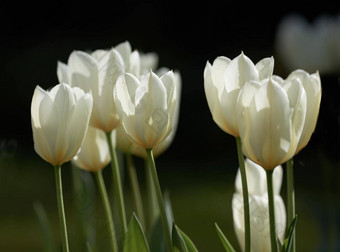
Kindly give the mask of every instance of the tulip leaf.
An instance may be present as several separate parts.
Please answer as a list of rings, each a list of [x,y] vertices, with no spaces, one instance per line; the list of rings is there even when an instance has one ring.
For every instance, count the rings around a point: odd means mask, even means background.
[[[215,226],[219,237],[221,241],[224,248],[225,248],[226,252],[235,252],[235,250],[230,243],[223,233],[221,229],[219,227],[217,223],[215,223]]]
[[[128,230],[125,237],[124,243],[124,247],[123,251],[126,252],[136,252],[134,251],[143,252],[150,252],[146,238],[139,221],[135,214],[136,213],[133,213],[128,228]]]
[[[153,225],[149,233],[149,237],[150,251],[153,252],[165,252],[167,251],[165,238],[163,228],[161,218],[159,214]]]
[[[41,230],[41,231],[43,238],[44,248],[43,252],[55,252],[57,251],[55,246],[51,227],[49,223],[46,211],[41,202],[35,202],[33,206],[38,219]]]
[[[189,251],[184,240],[184,239],[180,233],[177,229],[175,225],[176,224],[173,224],[172,233],[172,239],[173,251],[176,252],[189,252]]]
[[[294,234],[297,220],[297,216],[294,217],[296,218],[294,218],[286,232],[285,237],[284,243],[283,245],[282,252],[290,252]]]
[[[191,239],[181,230],[174,224],[173,223],[172,234],[172,241],[174,252],[198,252],[198,251]]]

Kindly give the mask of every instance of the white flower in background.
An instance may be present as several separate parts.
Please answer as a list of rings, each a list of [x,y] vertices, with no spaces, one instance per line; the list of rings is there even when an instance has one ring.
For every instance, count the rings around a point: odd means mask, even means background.
[[[172,129],[170,134],[161,142],[153,147],[153,154],[155,158],[160,155],[167,150],[173,141],[177,130],[179,118],[180,108],[180,103],[181,89],[182,83],[180,74],[178,71],[174,71],[175,83],[176,89],[176,93],[173,95],[176,95],[176,106],[173,117],[172,122]],[[125,152],[129,152],[133,154],[142,158],[147,158],[146,153],[144,148],[137,144],[132,141],[128,136],[123,126],[117,127],[117,148]],[[160,68],[156,73],[159,77],[169,71],[167,68]]]
[[[340,73],[340,15],[336,16],[321,15],[316,18],[313,23],[308,22],[302,15],[295,14],[287,16],[280,22],[277,28],[276,39],[276,49],[279,57],[285,67],[290,71],[301,68],[311,72],[319,71],[321,74]]]
[[[141,80],[137,79],[134,75],[128,73],[120,76],[117,81],[114,91],[114,98],[121,120],[122,124],[130,139],[141,146],[145,149],[153,147],[164,140],[170,133],[172,129],[172,122],[176,105],[175,77],[172,71],[170,71],[160,77],[151,71],[146,75],[141,76]]]
[[[306,93],[300,79],[292,79],[284,80],[277,76],[273,76],[260,82],[255,81],[251,81],[244,85],[240,92],[237,103],[237,118],[242,145],[242,149],[245,156],[260,165],[266,170],[270,170],[292,158],[296,152],[297,146],[303,130],[306,116],[307,102]]]
[[[93,172],[99,171],[106,167],[111,160],[109,150],[107,139],[105,133],[101,130],[89,125],[87,133],[79,151],[72,161],[76,166],[82,169]],[[115,143],[115,135],[116,137],[115,130],[112,135],[113,141],[111,142]]]
[[[31,117],[34,145],[35,151],[46,161],[55,166],[60,165],[72,159],[77,153],[82,143],[88,128],[92,107],[92,96],[88,93],[85,94],[84,91],[78,88],[72,88],[66,84],[61,83],[55,86],[50,91],[46,91],[38,86],[35,89],[31,105]]]
[[[251,246],[251,252],[271,252],[270,232],[269,213],[268,198],[266,176],[266,171],[260,166],[248,159],[246,159],[245,164],[247,176],[247,181],[249,197],[250,211]],[[276,229],[278,237],[282,244],[284,237],[286,222],[286,214],[284,202],[280,194],[283,172],[282,167],[280,165],[274,169],[273,176],[273,187],[276,223]],[[235,192],[233,196],[232,203],[234,229],[242,251],[244,251],[244,235],[245,231],[243,209],[243,200],[241,180],[240,170],[238,170],[235,182]]]
[[[87,53],[82,51],[73,51],[70,55],[67,64],[58,61],[57,70],[57,75],[59,80],[69,84],[72,86],[80,87],[87,92],[91,91],[93,98],[93,108],[90,123],[91,125],[104,131],[109,132],[116,128],[120,125],[119,117],[114,103],[112,94],[117,78],[123,73],[127,72],[139,76],[141,67],[140,57],[138,51],[132,51],[129,42],[124,42],[109,50],[97,50],[91,53]]]
[[[272,75],[274,66],[274,58],[264,58],[255,65],[247,56],[242,53],[240,55],[232,60],[226,57],[219,57],[215,59],[212,66],[208,61],[204,70],[204,87],[207,100],[213,119],[218,126],[227,133],[237,137],[239,136],[239,131],[236,116],[236,108],[237,98],[240,90],[249,80],[260,81]]]

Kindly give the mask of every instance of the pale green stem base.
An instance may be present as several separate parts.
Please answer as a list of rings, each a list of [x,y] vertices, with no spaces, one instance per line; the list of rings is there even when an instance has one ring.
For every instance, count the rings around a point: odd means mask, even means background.
[[[293,158],[289,159],[286,164],[287,174],[287,206],[288,214],[287,212],[288,226],[292,223],[292,222],[295,217],[296,213],[295,212],[295,198],[294,179],[294,170],[293,166],[294,162],[293,163]],[[293,234],[291,252],[295,252],[296,250],[296,227]]]
[[[69,252],[69,249],[67,231],[66,220],[64,207],[62,190],[62,186],[61,169],[61,165],[58,165],[54,166],[54,167],[56,183],[56,189],[58,208],[59,217],[61,236],[62,246],[63,252]]]
[[[99,191],[103,204],[105,212],[106,219],[109,229],[109,233],[110,241],[112,252],[116,252],[118,251],[117,246],[117,242],[115,234],[114,225],[112,215],[112,213],[108,197],[105,185],[101,171],[94,172],[97,183]]]
[[[166,239],[167,249],[168,252],[172,252],[172,247],[170,229],[166,214],[165,206],[159,182],[155,164],[153,155],[152,150],[153,149],[146,149],[147,155],[148,156],[149,168],[151,172],[152,178],[156,193],[161,216],[162,223],[165,236]]]
[[[142,198],[140,190],[140,188],[136,171],[131,153],[126,153],[126,160],[129,177],[132,191],[132,193],[136,209],[136,212],[138,219],[143,227],[145,228],[145,222],[143,206],[142,202]]]
[[[271,247],[271,251],[273,252],[277,252],[277,239],[276,230],[275,211],[274,199],[273,186],[273,182],[272,177],[273,171],[271,170],[267,170],[266,173],[267,180],[268,200],[269,209],[270,227]]]
[[[113,182],[115,198],[117,203],[118,209],[119,218],[122,229],[123,229],[122,236],[124,236],[127,231],[127,225],[125,207],[124,203],[123,192],[121,183],[121,179],[120,172],[118,164],[116,151],[114,147],[113,146],[111,136],[111,132],[106,132],[106,136],[109,147],[111,158],[111,165],[113,178]]]
[[[250,230],[250,216],[249,203],[248,192],[247,179],[245,167],[245,163],[244,156],[242,150],[242,146],[241,139],[240,137],[236,137],[237,149],[239,166],[240,168],[242,186],[243,196],[244,215],[245,235],[245,252],[250,252],[251,237]]]

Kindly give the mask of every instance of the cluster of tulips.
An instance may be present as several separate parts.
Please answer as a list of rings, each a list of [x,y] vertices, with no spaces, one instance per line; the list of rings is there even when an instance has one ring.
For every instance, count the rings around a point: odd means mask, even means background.
[[[147,235],[158,220],[162,225],[163,239],[159,239],[156,252],[163,251],[173,252],[177,251],[186,252],[198,251],[191,239],[173,223],[166,198],[161,191],[154,158],[164,152],[173,140],[177,127],[181,87],[181,77],[179,71],[171,71],[165,68],[157,69],[157,54],[144,54],[132,49],[128,41],[107,50],[97,50],[92,52],[72,51],[66,64],[58,62],[57,75],[60,83],[48,91],[37,86],[34,92],[31,105],[31,117],[35,152],[54,167],[55,173],[62,251],[69,251],[69,246],[61,180],[61,166],[68,161],[80,168],[93,173],[97,183],[108,228],[110,251],[115,252],[120,251],[129,252],[152,251],[153,246]],[[302,70],[293,71],[286,79],[273,75],[274,58],[266,58],[255,64],[242,53],[232,61],[226,57],[217,57],[211,65],[208,61],[204,70],[204,84],[207,101],[214,120],[223,131],[235,137],[238,152],[239,170],[236,179],[236,191],[232,200],[234,227],[242,251],[295,251],[294,229],[296,221],[294,206],[293,157],[306,146],[315,128],[321,99],[321,85],[318,73],[310,74]],[[147,184],[157,206],[150,223],[146,225],[138,179],[133,165],[128,166],[136,212],[127,220],[120,164],[117,158],[117,148],[129,157],[135,155],[146,159]],[[288,190],[288,228],[286,228],[286,212],[280,191],[284,162],[287,166]],[[114,191],[112,199],[108,195],[101,171],[110,164]],[[235,250],[216,223],[217,234],[227,252]],[[114,218],[110,200],[115,202],[118,218]],[[93,244],[87,242],[87,251],[94,251]]]

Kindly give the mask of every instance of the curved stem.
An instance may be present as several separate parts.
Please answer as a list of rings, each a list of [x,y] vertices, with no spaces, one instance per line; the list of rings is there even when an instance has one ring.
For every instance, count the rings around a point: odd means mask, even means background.
[[[249,202],[248,193],[247,178],[246,174],[244,156],[242,150],[242,144],[241,139],[240,137],[236,137],[237,149],[239,166],[240,168],[242,186],[243,198],[244,213],[245,233],[245,252],[250,252],[251,237],[250,230],[250,217]]]
[[[147,158],[145,161],[145,167],[146,187],[147,198],[148,210],[148,229],[151,229],[156,219],[159,215],[159,209],[157,205],[157,198],[155,188],[152,180],[151,169],[149,168],[149,164]]]
[[[126,155],[127,167],[130,180],[131,187],[137,214],[138,219],[143,227],[145,228],[145,224],[144,213],[143,209],[142,198],[140,190],[140,188],[136,171],[131,153],[127,152]]]
[[[111,159],[111,165],[113,178],[113,182],[115,197],[118,207],[118,211],[120,223],[123,230],[123,237],[127,231],[127,225],[125,209],[123,194],[123,190],[122,189],[120,172],[117,159],[116,151],[114,147],[113,146],[111,136],[111,132],[106,132],[106,136],[109,147]]]
[[[160,211],[163,228],[166,240],[167,248],[167,252],[172,252],[172,247],[170,229],[166,214],[165,206],[159,182],[155,164],[153,155],[152,150],[153,149],[146,149],[149,165],[149,167],[151,174],[157,197],[157,199]]]
[[[275,212],[274,199],[273,186],[272,177],[273,171],[271,170],[267,170],[266,173],[267,180],[268,200],[269,209],[270,225],[271,248],[271,250],[273,252],[277,252],[277,240],[276,229]]]
[[[288,226],[290,225],[294,218],[296,214],[295,211],[295,198],[294,179],[293,158],[289,159],[286,164],[287,174],[287,207],[288,211],[287,215],[288,219]],[[296,251],[296,241],[295,237],[296,231],[294,231],[293,236],[291,251],[294,252]]]
[[[105,185],[102,174],[102,171],[98,171],[94,173],[97,183],[100,195],[103,202],[103,204],[108,225],[110,234],[110,241],[112,252],[116,252],[118,251],[117,246],[117,244],[113,222],[112,213],[107,193]]]
[[[65,214],[63,199],[62,188],[61,168],[61,165],[58,165],[54,166],[54,167],[56,183],[56,189],[58,208],[59,217],[61,236],[62,246],[63,252],[69,252],[68,238],[67,235],[66,219]]]

